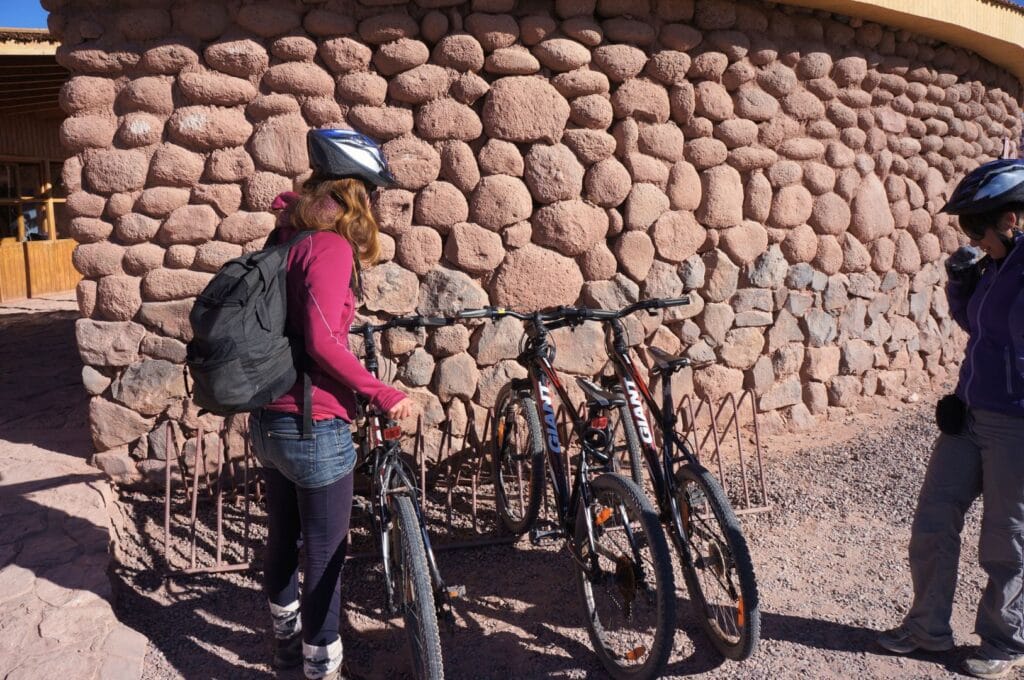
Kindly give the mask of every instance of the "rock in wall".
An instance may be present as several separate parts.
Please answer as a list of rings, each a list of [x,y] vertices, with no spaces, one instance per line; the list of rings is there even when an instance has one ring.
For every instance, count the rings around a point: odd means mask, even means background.
[[[220,418],[199,415],[186,397],[180,373],[191,302],[223,261],[258,247],[273,225],[269,202],[306,176],[305,130],[314,126],[350,126],[382,141],[400,186],[375,196],[386,257],[366,275],[368,318],[500,303],[521,309],[578,302],[615,307],[643,297],[692,295],[692,306],[629,321],[631,340],[716,364],[679,377],[680,387],[711,398],[749,386],[769,420],[806,426],[811,417],[876,394],[898,394],[942,377],[958,361],[959,345],[945,305],[941,259],[959,245],[956,225],[937,211],[963,173],[1015,146],[1021,131],[1018,81],[970,52],[917,35],[831,14],[735,0],[483,0],[355,1],[155,2],[142,6],[43,0],[64,43],[57,57],[73,74],[62,91],[64,143],[75,155],[64,168],[81,282],[78,339],[90,393],[94,443],[110,460],[138,459],[140,474],[160,469],[166,426],[194,453],[196,429],[220,426]],[[391,374],[424,405],[427,425],[482,417],[504,380],[524,373],[514,361],[523,327],[510,322],[417,335],[395,330],[383,339]],[[558,332],[559,369],[585,374],[599,370],[606,356],[600,331]],[[232,423],[228,440],[233,453],[240,451],[240,423]]]

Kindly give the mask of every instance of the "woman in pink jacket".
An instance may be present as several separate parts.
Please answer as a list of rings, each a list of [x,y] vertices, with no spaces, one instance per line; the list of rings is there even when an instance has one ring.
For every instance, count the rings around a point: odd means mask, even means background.
[[[340,577],[346,553],[356,457],[349,426],[355,414],[356,392],[396,421],[413,415],[415,407],[405,394],[379,381],[366,370],[348,347],[348,332],[358,303],[356,296],[360,266],[373,264],[379,256],[378,226],[371,211],[368,192],[375,186],[390,186],[394,182],[378,146],[368,138],[349,130],[312,130],[306,137],[313,174],[299,194],[289,193],[278,197],[273,206],[281,211],[273,240],[280,243],[303,231],[311,232],[290,248],[287,267],[287,326],[290,337],[303,339],[313,416],[313,438],[302,438],[305,381],[300,378],[290,392],[250,416],[252,447],[263,468],[269,521],[263,585],[270,605],[276,642],[274,665],[289,668],[303,662],[306,678],[340,678],[342,654],[340,635]],[[297,578],[300,536],[305,549],[304,582],[300,597]]]

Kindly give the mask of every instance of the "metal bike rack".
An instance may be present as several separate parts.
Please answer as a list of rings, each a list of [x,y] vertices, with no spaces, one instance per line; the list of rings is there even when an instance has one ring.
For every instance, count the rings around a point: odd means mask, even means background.
[[[225,430],[219,430],[213,457],[204,440],[209,432],[197,430],[195,456],[191,465],[174,445],[171,428],[167,427],[165,440],[163,563],[169,575],[191,575],[245,571],[250,567],[256,538],[253,526],[262,520],[254,510],[261,505],[262,493],[247,433],[243,433],[244,452],[240,459],[225,456]],[[427,429],[421,418],[406,442],[422,492],[420,498],[435,552],[514,543],[518,538],[504,533],[497,519],[489,458],[495,419],[489,412],[481,428],[470,412],[464,426],[458,427],[449,419],[435,427],[441,438],[435,452],[428,444]],[[753,393],[728,394],[717,403],[684,395],[677,410],[678,431],[701,461],[713,469],[739,515],[771,511],[768,501],[757,409]],[[565,405],[560,405],[555,415],[563,442],[569,442],[569,420]],[[349,560],[377,557],[373,549],[350,553]],[[173,513],[176,494],[184,494],[185,512]],[[565,469],[570,470],[570,446],[563,446]],[[226,503],[239,512],[231,518],[225,518]],[[180,491],[172,473],[176,465],[181,477]],[[233,562],[225,554],[237,557]]]
[[[768,501],[764,470],[763,457],[755,396],[747,389],[738,398],[732,393],[727,394],[715,407],[709,399],[703,398],[696,401],[688,394],[683,396],[676,412],[681,434],[691,445],[693,452],[704,464],[717,466],[717,477],[732,502],[737,514],[751,514],[769,512],[772,508]],[[754,461],[745,453],[744,436],[740,421],[740,408],[746,400],[750,406],[750,431],[753,439]],[[739,496],[735,493],[730,482],[737,474],[739,478],[740,490]],[[702,414],[709,424],[702,430],[700,420]],[[735,461],[728,453],[735,453]]]
[[[251,453],[247,437],[241,463],[242,473],[241,491],[236,483],[238,462],[234,460],[225,460],[225,444],[219,432],[216,447],[216,464],[211,476],[204,450],[205,433],[202,427],[197,430],[195,456],[190,474],[184,452],[176,450],[172,441],[172,427],[166,427],[165,447],[163,557],[168,575],[189,575],[246,571],[251,565],[251,547],[252,503],[258,501],[259,491],[250,473]],[[177,565],[172,548],[173,528],[172,524],[174,489],[172,467],[176,463],[181,474],[185,499],[189,508],[187,528],[188,567]],[[240,550],[243,560],[236,562],[225,561],[224,501],[226,497],[236,506],[242,504],[243,526]],[[198,546],[200,538],[199,505],[201,496],[211,498],[215,506],[213,563],[204,565],[198,564]],[[201,487],[200,471],[205,484]]]

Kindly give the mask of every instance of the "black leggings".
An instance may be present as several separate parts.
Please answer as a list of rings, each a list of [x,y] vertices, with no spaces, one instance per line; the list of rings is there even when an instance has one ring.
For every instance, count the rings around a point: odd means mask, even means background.
[[[325,486],[312,489],[298,487],[275,469],[264,468],[262,472],[266,481],[266,496],[268,512],[268,539],[264,570],[264,589],[269,601],[284,607],[298,600],[298,541],[302,536],[305,556],[303,567],[304,579],[300,607],[304,643],[319,646],[328,645],[339,638],[340,614],[340,577],[346,555],[353,494],[353,473]]]

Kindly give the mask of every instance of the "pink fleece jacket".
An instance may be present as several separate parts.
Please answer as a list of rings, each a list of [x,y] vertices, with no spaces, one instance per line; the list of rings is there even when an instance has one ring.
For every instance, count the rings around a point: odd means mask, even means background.
[[[355,311],[355,297],[350,286],[353,263],[353,249],[345,238],[334,232],[315,232],[300,240],[289,252],[287,279],[287,328],[291,337],[303,337],[310,362],[308,369],[312,382],[313,409],[314,419],[338,417],[350,422],[356,414],[355,392],[363,395],[375,406],[386,411],[405,398],[404,393],[385,384],[371,374],[349,348],[348,333]],[[268,405],[268,409],[301,414],[303,403],[303,384],[301,378],[287,394]],[[283,240],[291,238],[296,232],[289,224],[291,200],[277,223]]]

